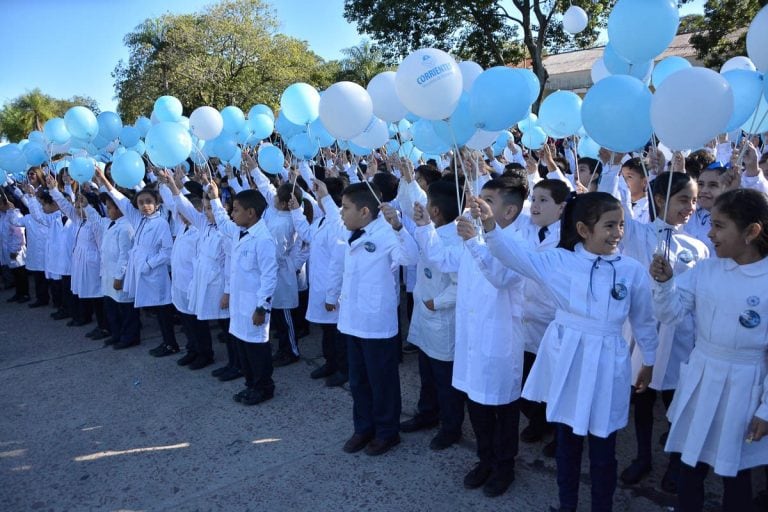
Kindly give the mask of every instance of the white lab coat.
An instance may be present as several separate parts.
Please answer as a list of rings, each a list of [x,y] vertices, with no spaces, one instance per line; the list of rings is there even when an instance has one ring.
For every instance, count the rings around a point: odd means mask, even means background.
[[[25,229],[12,223],[13,211],[8,211],[0,212],[0,264],[8,266],[10,268],[19,268],[25,265],[26,250]],[[12,253],[15,257],[11,257]]]
[[[133,244],[134,230],[127,218],[123,216],[113,221],[108,218],[103,218],[99,216],[97,220],[97,230],[100,234],[101,269],[100,273],[102,294],[120,303],[134,302],[134,296],[125,288],[125,280],[129,257]],[[123,281],[122,290],[116,290],[113,285],[115,280]],[[89,218],[97,212],[89,207],[88,213]]]
[[[521,305],[523,280],[520,275],[506,268],[490,254],[485,243],[476,238],[466,241],[462,251],[460,246],[443,245],[432,224],[417,228],[416,235],[420,247],[429,261],[444,272],[458,271],[458,282],[456,304],[456,334],[452,386],[466,393],[473,402],[489,405],[501,405],[510,403],[520,398],[523,361],[523,345],[521,333]],[[510,236],[520,228],[515,223],[505,228],[505,235]]]
[[[332,298],[328,296],[331,276],[334,271],[341,273],[343,268],[344,255],[347,245],[344,237],[348,236],[342,221],[339,209],[330,196],[325,196],[321,201],[326,215],[315,219],[310,226],[300,207],[291,212],[294,227],[300,239],[310,244],[309,251],[309,295],[306,319],[311,322],[322,324],[336,324],[338,320],[338,307],[332,311],[326,311],[325,307],[326,301],[337,306],[338,296]]]
[[[337,294],[339,283],[338,274],[332,277],[331,297],[337,296],[339,304],[338,328],[340,332],[364,339],[388,339],[398,334],[398,290],[399,282],[395,277],[400,265],[416,264],[418,257],[418,249],[416,243],[404,228],[397,231],[393,230],[382,214],[364,227],[365,233],[349,245],[345,252],[340,294]]]
[[[430,357],[442,361],[454,361],[456,327],[456,301],[458,276],[456,272],[442,272],[438,266],[431,263],[422,250],[418,261],[416,268],[416,282],[414,290],[414,309],[410,324],[407,340],[418,347]],[[456,232],[456,223],[449,223],[434,230],[443,245],[461,247],[463,242]],[[433,301],[435,311],[428,309],[424,303],[429,300]]]
[[[684,232],[690,235],[705,244],[709,251],[711,256],[716,256],[714,246],[708,236],[708,234],[711,228],[711,215],[709,211],[702,208],[698,208],[694,212],[690,219],[683,228]]]
[[[199,320],[209,320],[229,317],[229,309],[220,308],[222,296],[227,293],[229,277],[229,267],[227,262],[231,248],[231,240],[219,231],[215,223],[211,224],[205,214],[197,211],[191,203],[181,194],[174,197],[177,211],[190,221],[197,229],[199,233],[199,239],[194,267],[194,274],[191,280],[189,292],[189,308]]]
[[[270,314],[266,315],[265,322],[259,326],[253,325],[253,315],[258,306],[270,311],[272,298],[276,286],[278,269],[276,244],[264,222],[260,220],[247,230],[247,235],[240,237],[241,229],[228,216],[220,201],[218,199],[210,201],[219,231],[232,239],[231,273],[230,278],[230,333],[240,340],[251,343],[267,343],[269,339],[269,328]]]
[[[71,292],[79,298],[99,298],[103,296],[100,275],[100,254],[97,240],[96,223],[80,217],[74,205],[56,189],[51,189],[50,195],[58,205],[62,213],[70,218],[74,224],[74,245],[72,254],[71,273]]]
[[[546,331],[522,395],[529,400],[547,402],[547,421],[568,424],[576,435],[592,434],[604,438],[627,424],[631,383],[631,368],[628,342],[622,338],[622,326],[628,318],[646,365],[653,365],[658,341],[650,296],[650,281],[645,268],[633,259],[615,255],[599,257],[585,250],[579,243],[573,251],[561,249],[539,252],[527,251],[523,244],[501,236],[496,229],[485,235],[491,252],[505,264],[549,289],[553,294],[557,308],[556,317]],[[622,291],[620,300],[613,298],[611,292],[615,284]]]
[[[136,308],[171,304],[171,283],[169,271],[172,247],[171,231],[166,218],[166,212],[161,209],[146,217],[139,212],[124,195],[115,189],[110,194],[119,208],[135,230],[134,242],[130,255],[124,285],[127,292],[135,297],[134,304]]]
[[[665,451],[682,453],[682,461],[691,466],[701,462],[711,465],[718,475],[735,476],[739,470],[768,464],[768,444],[766,440],[750,443],[744,442],[753,416],[768,420],[768,366],[766,357],[768,353],[768,256],[755,263],[741,266],[731,259],[712,258],[701,262],[691,270],[664,283],[656,283],[653,292],[655,310],[660,320],[670,323],[690,312],[694,313],[696,321],[696,344],[687,363],[681,364],[679,385],[667,414],[671,425]],[[759,315],[759,321],[752,329],[743,325],[739,318],[748,312]]]
[[[172,301],[176,309],[180,312],[189,315],[194,315],[194,310],[190,307],[191,285],[195,271],[194,267],[198,248],[199,232],[195,226],[185,226],[175,238],[171,254],[171,271],[172,275],[171,284],[171,291]]]
[[[35,220],[31,214],[24,215],[17,209],[10,211],[10,222],[14,225],[24,229],[26,244],[26,255],[25,266],[30,271],[45,271],[45,251],[48,228],[43,224]]]
[[[60,280],[62,276],[69,276],[71,272],[72,255],[74,244],[74,237],[75,233],[73,220],[64,218],[60,210],[49,214],[44,213],[41,204],[36,200],[29,200],[29,207],[33,218],[48,228],[48,236],[46,240],[45,261],[45,270],[47,279]]]

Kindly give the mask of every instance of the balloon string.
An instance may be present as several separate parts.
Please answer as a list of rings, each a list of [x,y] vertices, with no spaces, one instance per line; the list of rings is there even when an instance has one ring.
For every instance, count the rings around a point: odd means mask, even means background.
[[[462,172],[466,181],[468,178],[467,174],[464,168],[462,156],[457,144],[454,132],[449,122],[447,123],[450,131],[453,143],[453,146],[456,152],[453,159],[455,180],[457,195],[458,212],[462,212],[465,199],[465,191],[461,188],[459,183],[458,168],[456,164],[456,159],[458,157]]]
[[[360,160],[358,159],[355,164],[356,168],[356,172],[360,175],[359,176],[366,185],[376,201],[380,207],[382,203],[378,196],[374,191],[372,187],[368,181],[360,166]]]
[[[747,150],[749,141],[748,141],[742,145],[737,163],[737,165],[741,166]],[[754,135],[754,131],[756,127],[755,123],[757,120],[757,110],[756,110],[750,130],[750,135]],[[768,117],[768,107],[765,113],[762,117],[760,121],[757,125],[758,127],[762,125]]]
[[[646,167],[644,158],[641,157],[640,160],[641,166],[647,183],[646,187],[649,198],[649,207],[651,211],[654,218],[657,218],[658,213],[657,212],[654,199],[652,193],[651,185],[649,175]],[[667,196],[667,203],[665,207],[665,212],[668,207],[669,196]],[[670,177],[670,185],[671,183],[671,175]]]

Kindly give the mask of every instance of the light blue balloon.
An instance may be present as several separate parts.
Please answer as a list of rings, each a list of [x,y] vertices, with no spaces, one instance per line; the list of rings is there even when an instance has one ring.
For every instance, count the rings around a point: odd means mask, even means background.
[[[4,170],[0,169],[0,186],[2,186],[6,184],[8,178],[8,174]]]
[[[556,91],[545,98],[539,110],[539,124],[542,129],[552,137],[559,138],[563,138],[575,134],[582,125],[581,118],[581,111],[582,101],[580,97],[574,93],[569,91]]]
[[[580,138],[577,150],[579,157],[587,157],[595,159],[599,159],[599,153],[601,146],[588,136],[585,136]]]
[[[111,141],[104,138],[99,135],[97,135],[97,137],[93,139],[92,143],[97,149],[101,150],[105,148],[110,142]]]
[[[111,169],[111,175],[116,184],[125,188],[132,188],[137,186],[143,179],[145,175],[145,165],[144,161],[140,155],[133,151],[127,151],[114,159]]]
[[[68,131],[64,120],[60,118],[54,118],[47,121],[44,126],[44,133],[47,139],[56,144],[64,144],[71,138],[71,134]]]
[[[476,79],[470,92],[470,110],[473,121],[475,127],[488,131],[499,131],[509,128],[525,117],[531,104],[529,96],[525,93],[530,91],[528,83],[522,74],[516,73],[510,68],[499,66],[484,70]]]
[[[139,142],[140,138],[140,134],[139,130],[135,127],[129,125],[123,127],[120,132],[119,138],[122,145],[127,147],[135,146]]]
[[[411,123],[412,123],[416,122],[419,118],[418,116],[410,112],[408,112],[405,117],[404,119]]]
[[[331,135],[327,130],[320,119],[318,118],[309,125],[307,133],[318,143],[320,147],[325,148],[332,146],[336,142],[336,138]]]
[[[284,140],[289,140],[292,136],[305,131],[305,127],[291,123],[290,121],[286,119],[282,112],[280,112],[276,121],[275,122],[275,130],[281,135]]]
[[[47,160],[47,155],[45,149],[38,143],[29,141],[22,149],[22,151],[28,165],[33,166],[38,166]]]
[[[529,96],[529,104],[533,104],[538,98],[540,91],[540,81],[539,79],[532,70],[525,68],[511,68],[513,72],[514,72],[522,76],[525,80],[528,86]]]
[[[425,119],[420,119],[412,125],[413,141],[416,147],[423,152],[438,153],[450,151],[451,145],[442,140],[436,132],[432,121]]]
[[[145,141],[147,155],[154,164],[161,167],[171,168],[185,160],[189,155],[192,148],[192,142],[189,132],[176,122],[160,122],[152,127],[147,134]]]
[[[28,141],[37,143],[41,146],[44,147],[48,144],[48,140],[46,138],[43,132],[35,130],[30,132],[28,136]]]
[[[541,127],[537,127],[531,130],[530,130],[523,134],[521,141],[522,144],[526,147],[533,150],[537,150],[541,148],[547,141],[548,137],[545,131]]]
[[[239,150],[239,149],[231,134],[223,133],[211,142],[213,150],[213,155],[219,158],[223,161],[227,161],[234,157],[234,156]]]
[[[658,88],[664,80],[672,74],[683,69],[690,68],[691,64],[687,59],[677,56],[669,56],[662,60],[656,64],[652,73],[652,82],[654,87]]]
[[[759,106],[756,110],[742,126],[742,129],[749,134],[758,134],[768,132],[768,102],[765,97],[761,98]]]
[[[651,93],[641,81],[633,77],[625,75],[611,75],[593,85],[587,93],[582,103],[582,122],[587,133],[595,142],[614,152],[630,152],[641,148],[650,140],[653,130],[650,117]]]
[[[246,124],[253,137],[259,140],[265,139],[271,135],[274,130],[274,122],[267,114],[256,114],[254,115],[250,115]]]
[[[275,116],[271,108],[266,105],[262,104],[257,104],[252,107],[249,111],[248,116],[249,119],[256,115],[262,114],[266,115],[271,119],[274,124],[275,120]]]
[[[15,173],[25,171],[27,167],[27,160],[21,148],[19,148],[18,144],[7,144],[7,145],[0,147],[0,168],[10,173]]]
[[[133,126],[138,130],[140,137],[145,137],[149,130],[153,125],[152,121],[148,118],[144,116],[139,116]]]
[[[337,145],[340,150],[345,151],[349,149],[349,146],[348,141],[342,140],[337,140]]]
[[[235,135],[235,140],[237,144],[242,145],[247,145],[248,141],[252,139],[252,133],[249,128],[247,121],[243,130]]]
[[[102,112],[97,116],[98,127],[99,126],[98,136],[109,141],[111,141],[119,137],[123,124],[119,115],[113,112],[108,111]]]
[[[617,53],[612,45],[608,44],[605,48],[603,56],[604,63],[607,69],[614,75],[629,75],[642,80],[646,79],[650,76],[653,69],[653,61],[649,61],[636,64],[630,62]]]
[[[514,137],[510,131],[502,131],[492,145],[494,156],[498,156],[502,154],[504,149],[507,145],[508,141]]]
[[[318,154],[320,147],[316,140],[314,140],[306,133],[300,133],[293,136],[287,143],[289,148],[294,154],[298,158],[302,160],[309,160],[313,158]]]
[[[90,143],[86,140],[75,137],[70,138],[70,152],[74,154],[78,151],[71,151],[73,150],[87,150]]]
[[[518,123],[518,127],[521,132],[524,133],[527,131],[539,126],[538,121],[539,117],[535,114],[529,112],[525,118]]]
[[[76,157],[71,160],[68,167],[68,172],[71,178],[81,184],[91,180],[94,174],[95,159],[88,157]]]
[[[318,118],[319,114],[319,108],[320,96],[316,89],[310,85],[305,83],[294,83],[286,88],[283,92],[280,99],[281,111],[289,121],[295,124],[304,125],[312,122]]]
[[[397,124],[395,123],[389,123],[388,126],[389,134],[390,138],[395,137],[398,131],[397,128]]]
[[[129,150],[122,146],[118,146],[112,155],[112,161],[113,161],[119,156],[125,153],[125,152]]]
[[[278,174],[283,168],[285,158],[283,153],[280,149],[273,145],[264,145],[258,151],[258,156],[257,156],[259,167],[266,172],[272,174]]]
[[[154,104],[154,109],[155,119],[160,122],[177,122],[181,119],[183,112],[183,107],[180,101],[175,97],[166,95],[158,98],[157,99]]]
[[[388,155],[389,154],[393,154],[397,152],[400,148],[400,144],[397,140],[393,139],[390,139],[385,146]]]
[[[140,155],[144,155],[146,149],[144,141],[139,140],[135,145],[129,148],[132,151]]]
[[[241,109],[235,106],[228,106],[221,110],[221,114],[223,121],[223,131],[228,133],[235,134],[241,131],[245,126],[245,117]]]
[[[437,121],[433,125],[437,134],[444,142],[450,146],[456,145],[463,146],[474,134],[476,129],[472,121],[469,104],[469,93],[463,92],[460,98],[456,108],[447,122],[443,121]]]
[[[764,78],[759,72],[740,69],[735,69],[726,72],[721,75],[727,80],[731,87],[734,99],[734,110],[731,118],[725,131],[729,132],[741,126],[750,118],[757,108],[763,93],[764,87]]]
[[[190,123],[189,118],[185,116],[181,116],[180,120],[178,122],[181,126],[188,130],[190,129]]]
[[[354,142],[349,141],[349,149],[354,155],[359,156],[366,156],[370,154],[371,150],[358,145],[353,143]]]
[[[76,106],[69,109],[65,114],[64,119],[68,132],[73,136],[82,139],[90,141],[94,139],[98,133],[99,127],[96,117],[91,110],[83,106]]]
[[[679,25],[679,13],[676,0],[619,0],[613,8],[608,19],[608,37],[616,51],[627,60],[636,64],[641,64],[652,60],[666,49],[674,39]]]

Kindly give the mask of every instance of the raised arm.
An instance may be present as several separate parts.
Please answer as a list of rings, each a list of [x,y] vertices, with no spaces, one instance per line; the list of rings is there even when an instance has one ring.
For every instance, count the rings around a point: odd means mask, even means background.
[[[106,177],[98,166],[96,166],[94,172],[95,179],[98,184],[105,187],[108,193],[112,198],[117,206],[132,225],[137,226],[140,222],[142,217],[140,213],[133,205],[129,199],[125,197],[122,193],[118,191]]]
[[[208,184],[208,194],[211,201],[211,205],[218,230],[230,239],[238,235],[241,230],[230,218],[220,201],[218,188],[213,181]]]

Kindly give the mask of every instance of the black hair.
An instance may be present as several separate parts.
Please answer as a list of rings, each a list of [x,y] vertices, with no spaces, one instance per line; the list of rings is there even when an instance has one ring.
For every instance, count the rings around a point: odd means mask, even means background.
[[[570,196],[570,190],[568,186],[564,181],[557,179],[546,179],[538,182],[534,185],[534,190],[541,188],[541,189],[548,190],[553,200],[556,204],[560,204],[568,200]]]
[[[373,175],[372,181],[378,188],[381,192],[381,200],[384,202],[389,202],[395,199],[397,195],[399,180],[392,174],[384,172],[378,172]]]
[[[524,170],[525,169],[520,163],[516,162],[510,162],[512,163],[507,163],[504,167],[504,171]]]
[[[344,189],[343,194],[347,199],[359,209],[366,207],[371,211],[372,220],[378,216],[379,206],[379,202],[381,199],[381,193],[375,183],[365,183],[361,182],[352,184]]]
[[[560,240],[558,247],[573,251],[576,245],[584,241],[576,229],[577,222],[583,222],[590,230],[597,224],[604,213],[622,209],[620,201],[608,193],[602,192],[589,192],[577,196],[566,204],[562,218]]]
[[[137,193],[132,200],[134,207],[139,208],[137,203],[138,199],[141,195],[150,195],[158,206],[163,203],[160,195],[157,189],[154,186],[150,185],[145,187]]]
[[[697,179],[705,172],[716,172],[718,176],[719,177],[726,173],[728,170],[728,168],[720,166],[708,166],[700,171],[695,177],[695,179],[699,180]]]
[[[302,189],[298,185],[296,186],[292,183],[284,183],[277,188],[276,195],[278,201],[288,204],[292,193],[296,200],[299,204],[303,200],[303,196]]]
[[[428,199],[430,204],[438,209],[444,220],[447,223],[453,222],[460,214],[456,193],[455,186],[456,185],[444,180],[440,180],[429,185],[427,192]]]
[[[437,161],[433,158],[431,158],[427,160],[426,165],[433,166],[431,167],[437,168]]]
[[[482,188],[484,190],[494,190],[499,192],[505,205],[516,205],[521,211],[528,191],[527,179],[523,182],[516,178],[505,173],[501,177],[493,179],[485,183]]]
[[[518,169],[509,169],[504,171],[500,178],[506,178],[510,180],[513,187],[519,188],[522,195],[523,199],[527,198],[530,193],[527,172],[522,167]]]
[[[456,187],[456,176],[452,173],[441,174],[441,181],[446,181],[453,184],[454,188]],[[463,191],[466,179],[465,176],[462,174],[458,176],[458,189]]]
[[[428,186],[440,179],[442,175],[438,169],[432,165],[420,165],[415,169],[414,173],[416,176],[420,175],[424,179]]]
[[[587,165],[590,170],[590,174],[597,172],[599,173],[600,169],[598,169],[598,160],[590,157],[582,157],[578,159],[577,165]]]
[[[666,200],[667,191],[669,190],[671,198],[685,188],[689,183],[693,182],[693,178],[686,173],[678,172],[663,172],[656,177],[651,183],[650,190],[649,201],[653,201],[654,208],[649,208],[650,221],[654,221],[657,216],[653,213],[658,213],[655,200],[656,195],[662,197],[662,200]],[[670,179],[671,181],[671,189],[670,186]]]
[[[328,177],[322,180],[325,184],[329,194],[332,199],[337,206],[341,206],[341,201],[345,185],[344,181],[337,177]]]
[[[697,179],[701,172],[702,172],[715,162],[715,156],[708,150],[702,149],[692,152],[685,160],[685,168],[687,173],[690,174]]]
[[[756,223],[761,226],[761,233],[753,242],[762,257],[768,256],[768,196],[756,190],[741,188],[722,193],[716,200],[713,207],[733,221],[739,229],[744,230],[751,224]]]
[[[36,197],[42,202],[48,204],[56,203],[55,202],[50,194],[50,192],[47,188],[41,187],[36,191]]]
[[[117,207],[117,205],[113,198],[112,199],[111,195],[106,192],[100,192],[98,196],[99,200],[102,204],[106,205],[110,202],[113,206]]]
[[[187,199],[198,211],[202,209],[203,205],[203,197],[192,194],[190,194],[187,198]],[[191,221],[193,219],[187,219],[187,220]]]
[[[100,200],[99,195],[93,192],[88,192],[83,194],[83,195],[90,206],[94,208],[101,216],[104,216],[103,207]]]
[[[236,194],[233,200],[238,202],[243,209],[254,209],[258,217],[261,218],[267,207],[267,202],[258,190],[251,189],[247,189]]]
[[[620,165],[622,169],[626,168],[638,173],[645,178],[646,174],[644,168],[645,161],[644,163],[640,157],[630,158]]]

